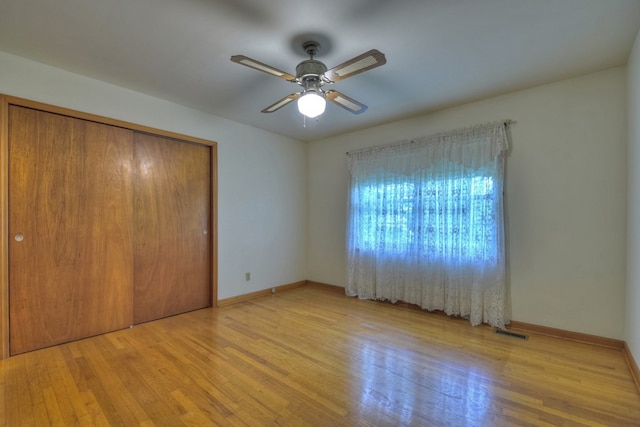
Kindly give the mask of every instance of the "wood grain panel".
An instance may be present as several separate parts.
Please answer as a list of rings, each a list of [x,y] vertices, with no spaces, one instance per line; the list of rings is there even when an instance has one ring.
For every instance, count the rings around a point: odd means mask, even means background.
[[[134,186],[135,208],[135,261],[134,322],[139,323],[209,306],[211,302],[210,210],[211,206],[210,170],[211,156],[210,147],[137,132],[135,136],[135,169],[136,177]]]
[[[6,97],[0,94],[0,360],[10,356],[9,349],[9,281],[8,230],[8,173],[9,167],[8,154],[9,148],[8,137],[8,117],[9,105]]]
[[[133,133],[125,129],[11,105],[9,121],[9,176],[10,340],[11,355],[127,327],[132,324],[133,243],[132,238],[133,210],[131,162],[133,157]],[[14,235],[24,235],[24,241],[16,241]]]

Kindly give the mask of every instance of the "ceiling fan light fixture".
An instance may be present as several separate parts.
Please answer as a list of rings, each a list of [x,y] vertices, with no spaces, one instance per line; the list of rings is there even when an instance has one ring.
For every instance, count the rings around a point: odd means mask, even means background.
[[[324,97],[320,95],[314,90],[309,90],[304,93],[298,100],[298,108],[299,112],[309,118],[314,118],[324,113],[326,105],[326,101]]]

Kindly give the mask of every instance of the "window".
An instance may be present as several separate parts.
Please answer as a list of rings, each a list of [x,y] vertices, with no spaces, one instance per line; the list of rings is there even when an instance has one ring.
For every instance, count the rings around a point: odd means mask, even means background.
[[[444,310],[447,314],[469,317],[472,324],[486,323],[503,328],[508,318],[508,301],[505,276],[503,206],[502,196],[504,155],[508,143],[503,123],[469,128],[391,145],[358,151],[349,155],[348,162],[351,179],[347,236],[347,294],[364,298],[408,302],[429,310]]]
[[[497,246],[495,239],[496,218],[493,213],[495,200],[493,177],[485,176],[472,176],[447,179],[434,179],[423,182],[374,183],[366,184],[353,190],[359,195],[352,198],[356,210],[362,213],[364,217],[356,237],[358,249],[366,251],[381,251],[407,253],[423,253],[428,252],[441,261],[446,261],[448,253],[455,252],[460,254],[459,260],[470,262],[490,262],[495,259]]]

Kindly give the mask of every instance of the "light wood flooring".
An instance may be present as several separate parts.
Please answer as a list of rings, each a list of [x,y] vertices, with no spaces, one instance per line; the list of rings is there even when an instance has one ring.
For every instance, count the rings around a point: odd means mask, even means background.
[[[2,426],[209,426],[538,426],[640,426],[640,395],[633,384],[621,351],[531,334],[528,341],[497,334],[488,326],[471,327],[468,322],[399,305],[349,298],[327,287],[310,285],[218,309],[205,309],[141,325],[121,331],[16,356],[0,362],[0,411]]]

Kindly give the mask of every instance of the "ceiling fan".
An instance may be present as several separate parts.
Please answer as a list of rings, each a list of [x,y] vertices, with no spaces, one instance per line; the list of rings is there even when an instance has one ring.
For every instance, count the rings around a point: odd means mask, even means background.
[[[290,94],[272,104],[261,111],[263,113],[272,113],[298,99],[298,110],[307,117],[313,118],[322,114],[325,110],[326,100],[355,114],[363,113],[367,109],[366,105],[335,90],[324,90],[323,86],[337,82],[385,64],[386,60],[385,55],[376,49],[372,49],[341,64],[329,69],[321,62],[314,59],[321,45],[315,41],[307,41],[301,44],[303,49],[310,58],[299,63],[296,68],[296,76],[293,75],[243,55],[235,55],[231,57],[231,61],[297,84],[302,87],[301,91]]]

